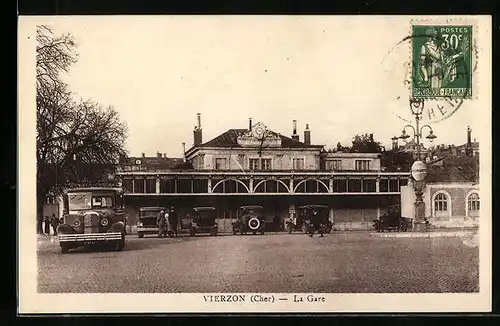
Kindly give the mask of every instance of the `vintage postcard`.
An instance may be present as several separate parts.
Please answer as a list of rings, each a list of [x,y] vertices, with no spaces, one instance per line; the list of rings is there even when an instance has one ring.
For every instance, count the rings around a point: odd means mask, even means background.
[[[19,20],[19,234],[19,313],[215,313],[260,312],[305,313],[320,312],[483,312],[491,310],[491,227],[492,223],[491,138],[491,18],[487,16],[171,16],[21,16]]]

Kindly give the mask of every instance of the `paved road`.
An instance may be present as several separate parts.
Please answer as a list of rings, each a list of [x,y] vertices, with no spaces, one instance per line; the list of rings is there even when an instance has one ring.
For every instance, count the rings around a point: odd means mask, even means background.
[[[370,236],[367,232],[334,233],[321,238],[317,237],[311,238],[301,234],[277,234],[209,237],[203,236],[168,239],[127,237],[126,248],[121,252],[95,252],[81,249],[62,255],[55,237],[46,237],[38,243],[38,292],[146,292],[150,293],[193,292],[315,292],[334,293],[359,292],[363,293],[398,292],[467,292],[478,291],[478,248],[466,245],[461,237],[431,238],[383,238]]]

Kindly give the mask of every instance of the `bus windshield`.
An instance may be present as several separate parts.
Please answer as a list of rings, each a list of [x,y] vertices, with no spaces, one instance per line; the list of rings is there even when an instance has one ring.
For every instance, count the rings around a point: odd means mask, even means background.
[[[92,208],[92,204],[91,199],[92,198],[91,193],[74,193],[72,194],[68,194],[69,211],[70,210],[77,210],[90,209]]]
[[[92,208],[112,208],[113,206],[113,196],[111,195],[95,195],[93,196],[92,197]]]

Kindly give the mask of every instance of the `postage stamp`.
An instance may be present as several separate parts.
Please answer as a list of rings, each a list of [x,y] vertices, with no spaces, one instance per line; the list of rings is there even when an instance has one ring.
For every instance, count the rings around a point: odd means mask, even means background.
[[[412,43],[412,97],[417,98],[446,98],[450,99],[467,98],[472,98],[472,49],[473,25],[412,25],[413,34]]]

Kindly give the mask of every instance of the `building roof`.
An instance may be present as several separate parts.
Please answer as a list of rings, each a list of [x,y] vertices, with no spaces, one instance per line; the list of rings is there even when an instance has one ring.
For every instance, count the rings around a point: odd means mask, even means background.
[[[477,158],[464,156],[457,157],[451,156],[447,156],[432,162],[428,164],[426,181],[429,182],[479,182],[479,163]]]
[[[128,166],[135,165],[146,166],[148,170],[153,169],[167,170],[186,169],[192,169],[192,165],[188,162],[184,162],[183,158],[158,157],[146,157],[130,157],[126,158],[122,165],[123,166]]]
[[[183,163],[183,159],[181,158],[159,157],[128,157],[124,163],[125,164],[131,165],[135,165],[137,160],[139,160],[142,162],[139,164],[150,165],[165,165],[174,166],[178,164]]]
[[[237,140],[239,136],[243,135],[244,133],[248,132],[248,129],[230,129],[209,141],[199,146],[200,147],[213,147],[234,148],[243,147],[239,145]],[[313,149],[323,148],[323,145],[309,145],[297,140],[275,133],[277,135],[281,138],[281,148],[309,148]]]
[[[401,146],[400,146],[403,151],[412,151],[416,150],[417,145],[416,141],[412,139],[413,140],[410,140]],[[421,142],[420,145],[420,151],[423,152],[428,150]]]
[[[470,147],[471,145],[471,149],[475,150],[479,150],[479,142],[475,141],[477,142],[471,142]],[[457,147],[457,148],[462,149],[464,149],[468,147],[468,144],[466,143],[458,146]]]

